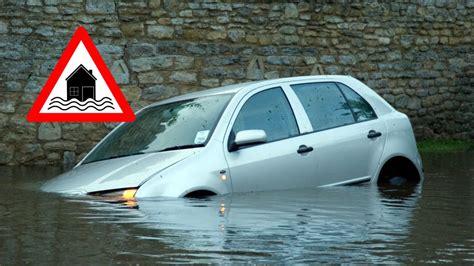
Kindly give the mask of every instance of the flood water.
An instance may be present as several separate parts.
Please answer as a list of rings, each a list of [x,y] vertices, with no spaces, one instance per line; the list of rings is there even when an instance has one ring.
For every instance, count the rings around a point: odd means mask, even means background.
[[[457,154],[427,154],[423,156],[426,174],[424,183],[415,188],[401,189],[382,189],[372,185],[349,186],[303,190],[239,194],[202,200],[160,198],[137,202],[138,207],[102,202],[92,198],[67,198],[38,191],[42,182],[60,173],[62,169],[50,167],[16,168],[0,167],[0,264],[45,264],[166,263],[218,263],[241,262],[264,263],[280,262],[289,263],[412,263],[447,262],[458,264],[474,264],[474,153]]]

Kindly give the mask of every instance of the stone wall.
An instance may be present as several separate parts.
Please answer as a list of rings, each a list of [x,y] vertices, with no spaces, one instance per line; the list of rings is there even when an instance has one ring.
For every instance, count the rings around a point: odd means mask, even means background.
[[[353,75],[365,82],[396,107],[410,116],[418,138],[441,138],[474,139],[473,93],[474,67],[473,23],[474,15],[474,1],[441,1],[425,0],[396,2],[386,1],[350,4],[291,3],[287,4],[257,2],[252,4],[236,3],[178,3],[174,1],[70,0],[0,0],[0,164],[44,164],[77,161],[115,125],[106,123],[28,123],[24,118],[78,25],[85,26],[135,111],[149,103],[181,93],[254,79],[272,78],[320,73]]]

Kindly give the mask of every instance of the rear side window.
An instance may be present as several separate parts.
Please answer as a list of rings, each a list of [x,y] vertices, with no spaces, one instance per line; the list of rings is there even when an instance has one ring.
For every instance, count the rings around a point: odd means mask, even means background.
[[[343,84],[339,83],[336,85],[338,85],[346,97],[347,101],[353,112],[356,120],[358,122],[369,120],[377,118],[377,117],[372,107],[368,103],[365,99],[364,99],[358,94],[350,88]]]
[[[278,87],[270,89],[257,93],[250,98],[249,98],[240,111],[234,123],[232,132],[235,134],[240,131],[254,129],[261,129],[265,131],[267,135],[267,141],[274,141],[298,135],[299,131],[297,125],[294,115],[287,99],[282,89]]]
[[[313,130],[317,131],[336,127],[354,123],[355,121],[350,108],[338,87],[333,83],[312,83],[308,84],[300,84],[291,86],[301,102],[309,118],[313,128]]]

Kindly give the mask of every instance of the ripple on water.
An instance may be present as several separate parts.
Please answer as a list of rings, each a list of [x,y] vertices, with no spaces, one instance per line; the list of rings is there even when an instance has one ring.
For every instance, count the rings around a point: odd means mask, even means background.
[[[26,263],[49,264],[98,264],[114,262],[129,263],[150,263],[159,262],[180,263],[191,262],[214,263],[238,262],[337,263],[422,263],[433,262],[470,263],[474,261],[473,206],[473,158],[450,156],[425,158],[426,179],[422,186],[408,189],[379,188],[369,185],[288,191],[237,194],[205,200],[155,198],[137,201],[137,206],[106,203],[93,198],[69,198],[38,192],[36,188],[46,179],[59,173],[61,169],[0,169],[5,178],[0,180],[0,264]]]

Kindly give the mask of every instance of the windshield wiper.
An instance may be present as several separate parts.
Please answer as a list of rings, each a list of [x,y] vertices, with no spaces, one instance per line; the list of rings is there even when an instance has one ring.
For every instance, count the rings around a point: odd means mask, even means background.
[[[199,147],[203,147],[206,145],[202,144],[191,144],[187,145],[180,145],[168,147],[161,150],[148,152],[139,152],[128,154],[113,156],[105,158],[92,161],[88,161],[83,163],[84,164],[100,161],[112,159],[124,157],[136,155],[146,154],[159,152],[166,151],[176,150],[194,148]]]
[[[159,152],[166,151],[176,150],[185,149],[200,147],[204,147],[206,145],[202,144],[190,144],[188,145],[179,145],[165,148],[161,150],[159,150]]]
[[[144,153],[146,152],[138,152],[134,153],[121,155],[118,155],[105,158],[92,161],[85,162],[82,164],[86,164],[94,162],[106,160],[118,158],[131,156],[136,155],[146,154]]]

